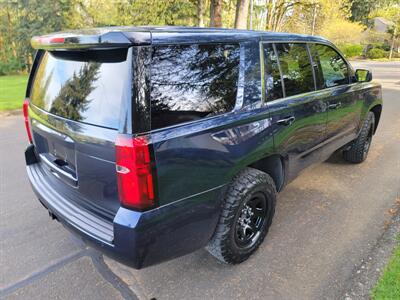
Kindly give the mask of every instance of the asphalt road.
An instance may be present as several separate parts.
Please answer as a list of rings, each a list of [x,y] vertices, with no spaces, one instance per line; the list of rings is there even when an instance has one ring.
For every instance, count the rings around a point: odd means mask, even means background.
[[[30,187],[26,174],[23,152],[27,142],[22,116],[11,116],[5,117],[0,115],[0,298],[13,299],[118,299],[129,298],[134,295],[107,267],[99,254],[85,247],[83,243],[68,232],[57,222],[51,220],[47,212],[37,200]]]
[[[360,62],[354,65],[371,69],[375,79],[383,84],[384,107],[380,125],[374,139],[367,162],[359,165],[346,164],[337,153],[327,161],[306,170],[279,195],[276,215],[269,233],[259,251],[245,263],[235,266],[227,266],[219,263],[203,250],[163,264],[138,271],[123,266],[109,259],[104,259],[95,252],[87,248],[56,222],[50,219],[31,191],[25,174],[23,152],[26,142],[22,116],[0,117],[0,299],[121,299],[126,298],[155,299],[332,299],[340,298],[348,280],[384,231],[385,223],[390,217],[388,211],[400,194],[400,63],[370,63]]]

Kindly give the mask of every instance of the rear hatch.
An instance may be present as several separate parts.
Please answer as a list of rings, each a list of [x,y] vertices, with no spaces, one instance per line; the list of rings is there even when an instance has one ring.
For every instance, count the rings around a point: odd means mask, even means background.
[[[40,159],[41,167],[49,174],[54,190],[63,190],[64,194],[79,195],[75,197],[69,197],[76,204],[105,218],[112,220],[120,205],[119,204],[115,166],[115,141],[118,133],[123,125],[121,121],[129,108],[131,96],[131,48],[109,49],[53,50],[49,51],[39,50],[37,68],[31,76],[29,91],[31,127],[33,142]]]

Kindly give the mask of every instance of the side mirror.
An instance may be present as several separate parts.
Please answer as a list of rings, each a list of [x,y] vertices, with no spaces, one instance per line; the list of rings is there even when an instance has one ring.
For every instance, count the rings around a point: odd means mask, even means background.
[[[357,82],[370,82],[372,79],[372,74],[369,70],[363,69],[357,69],[355,72],[355,76],[357,80]]]

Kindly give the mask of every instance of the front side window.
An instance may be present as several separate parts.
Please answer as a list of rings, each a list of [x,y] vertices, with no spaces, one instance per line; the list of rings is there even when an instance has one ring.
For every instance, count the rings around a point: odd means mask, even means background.
[[[240,50],[238,45],[222,45],[186,45],[158,46],[153,48],[151,68],[151,128],[154,129],[199,119],[231,111],[235,107],[239,69]]]
[[[306,45],[298,43],[276,43],[276,48],[283,79],[286,97],[308,92],[315,90],[313,73]]]
[[[272,44],[265,44],[264,47],[264,75],[266,94],[266,101],[272,101],[278,99],[283,98],[283,92],[282,85],[277,56],[275,54]]]
[[[322,89],[332,87],[349,83],[348,70],[347,64],[341,56],[332,48],[326,45],[318,44],[312,44],[310,48],[314,63],[316,64],[318,70],[317,75],[317,88]]]

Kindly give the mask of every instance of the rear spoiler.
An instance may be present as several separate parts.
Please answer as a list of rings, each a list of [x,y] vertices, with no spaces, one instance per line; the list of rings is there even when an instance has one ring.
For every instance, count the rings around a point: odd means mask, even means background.
[[[63,32],[40,36],[34,36],[31,40],[31,44],[34,49],[56,50],[67,49],[99,49],[122,48],[137,45],[151,45],[151,31],[114,31],[98,29],[94,29],[90,30]]]

